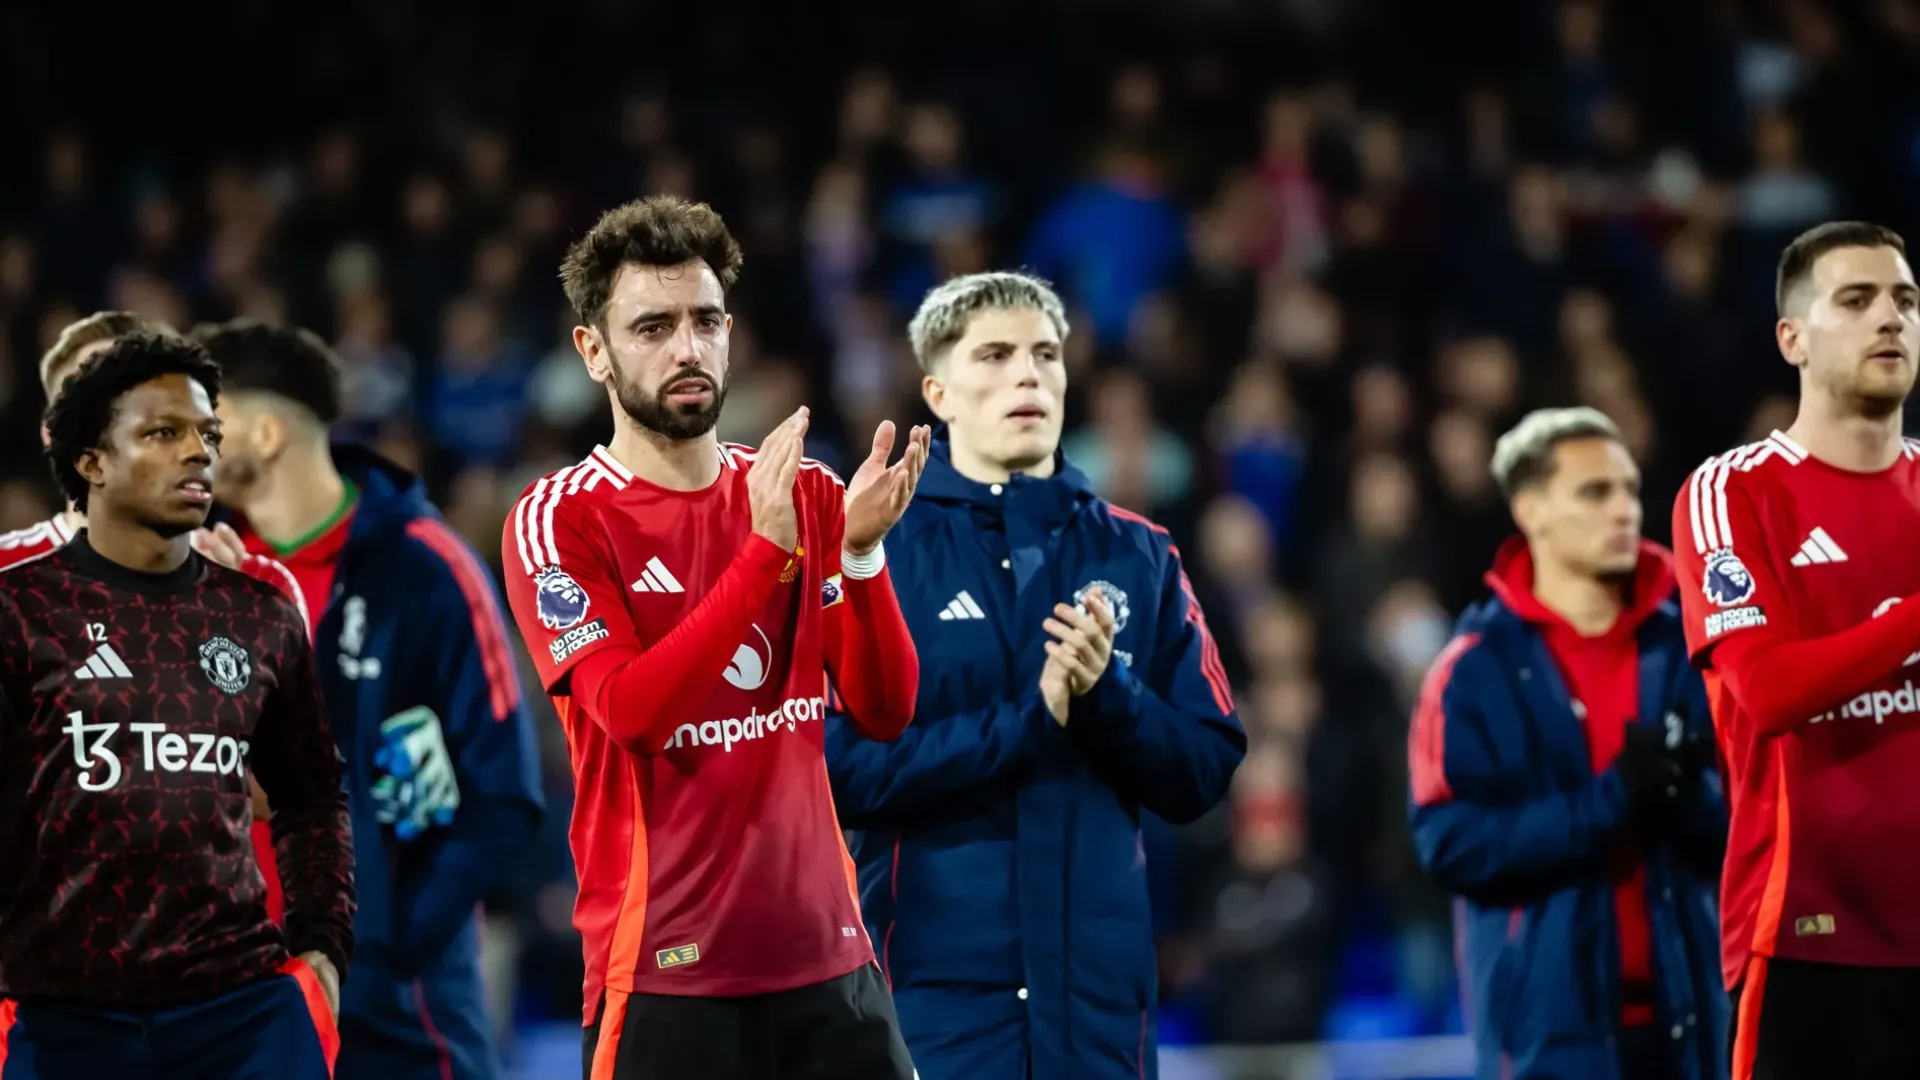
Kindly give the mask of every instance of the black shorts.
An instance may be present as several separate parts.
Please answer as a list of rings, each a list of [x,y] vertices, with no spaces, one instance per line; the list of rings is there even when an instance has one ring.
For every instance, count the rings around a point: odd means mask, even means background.
[[[915,1074],[897,1020],[889,988],[877,964],[870,963],[849,974],[828,981],[770,994],[727,998],[632,994],[618,1010],[619,995],[613,995],[584,1034],[583,1071],[584,1080],[913,1080]]]
[[[1906,1080],[1920,1076],[1920,968],[1862,967],[1754,957],[1741,988],[1735,993],[1731,1080]]]

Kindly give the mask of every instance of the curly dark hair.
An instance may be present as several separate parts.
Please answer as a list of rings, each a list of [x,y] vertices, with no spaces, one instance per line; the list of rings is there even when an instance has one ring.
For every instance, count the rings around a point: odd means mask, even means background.
[[[708,263],[725,291],[730,289],[738,278],[743,261],[741,251],[719,214],[708,205],[668,195],[655,195],[622,205],[605,213],[596,224],[569,248],[559,273],[567,298],[583,322],[605,330],[604,317],[615,278],[623,265],[674,266],[697,258]]]
[[[332,425],[342,412],[340,364],[337,355],[318,335],[306,329],[271,326],[253,319],[236,319],[229,322],[196,326],[190,336],[206,349],[221,369],[228,393],[265,392],[280,396],[308,410],[322,425]]]
[[[140,331],[120,338],[81,365],[47,409],[44,420],[49,435],[45,454],[57,483],[79,511],[86,511],[90,485],[77,469],[78,458],[87,451],[101,449],[121,398],[135,387],[166,375],[182,374],[202,384],[211,404],[218,402],[222,371],[203,346],[178,335]]]

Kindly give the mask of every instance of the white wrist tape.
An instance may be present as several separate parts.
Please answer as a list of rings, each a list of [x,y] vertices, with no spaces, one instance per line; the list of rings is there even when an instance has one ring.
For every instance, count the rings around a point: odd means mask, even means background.
[[[851,580],[864,580],[877,577],[886,566],[884,543],[876,546],[873,551],[863,556],[857,556],[842,549],[842,573],[845,578]]]

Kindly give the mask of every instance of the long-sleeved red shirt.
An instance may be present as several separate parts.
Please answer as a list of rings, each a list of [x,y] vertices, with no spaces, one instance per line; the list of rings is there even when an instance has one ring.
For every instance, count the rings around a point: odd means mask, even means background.
[[[506,523],[503,547],[510,606],[567,731],[578,791],[571,832],[580,889],[574,918],[587,950],[586,1011],[590,1023],[603,999],[636,992],[713,996],[767,993],[837,977],[872,959],[826,777],[822,729],[830,676],[856,726],[871,737],[890,740],[911,720],[918,676],[917,656],[886,572],[851,580],[842,565],[844,485],[827,468],[809,461],[795,480],[799,541],[791,553],[753,532],[746,483],[753,450],[725,444],[719,480],[699,492],[669,491],[636,478],[604,449],[532,485]]]
[[[1920,569],[1906,543],[1920,519],[1920,442],[1903,439],[1889,468],[1859,473],[1825,463],[1783,432],[1711,459],[1695,471],[1675,502],[1674,529],[1689,647],[1705,674],[1723,759],[1732,814],[1722,884],[1723,975],[1729,987],[1741,985],[1756,957],[1863,966],[1920,965],[1920,862],[1901,856],[1920,827],[1913,779],[1920,765]]]

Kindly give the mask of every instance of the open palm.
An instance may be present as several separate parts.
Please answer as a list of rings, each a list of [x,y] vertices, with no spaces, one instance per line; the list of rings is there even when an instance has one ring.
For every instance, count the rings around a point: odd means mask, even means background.
[[[896,429],[892,421],[883,421],[876,430],[870,454],[850,480],[846,492],[844,549],[857,556],[871,552],[903,514],[912,497],[930,451],[931,428],[923,425],[911,429],[905,450],[900,460],[891,465],[887,463],[894,446]]]

